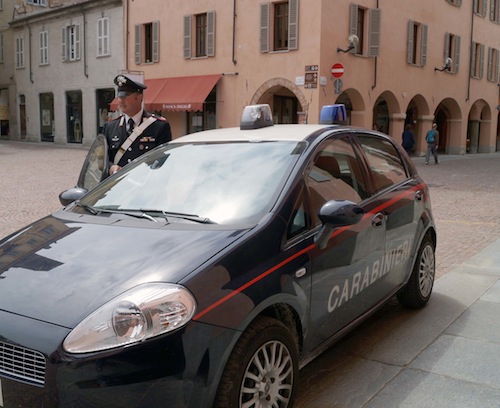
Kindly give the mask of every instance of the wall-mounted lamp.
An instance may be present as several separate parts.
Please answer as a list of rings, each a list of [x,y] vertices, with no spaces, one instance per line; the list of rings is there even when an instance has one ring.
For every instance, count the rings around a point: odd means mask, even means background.
[[[453,60],[449,57],[448,56],[445,60],[444,65],[441,69],[437,68],[434,68],[435,71],[443,72],[444,71],[450,71]]]
[[[346,53],[354,49],[359,43],[359,37],[353,34],[348,37],[348,48],[345,49],[337,48],[337,52],[341,52]]]

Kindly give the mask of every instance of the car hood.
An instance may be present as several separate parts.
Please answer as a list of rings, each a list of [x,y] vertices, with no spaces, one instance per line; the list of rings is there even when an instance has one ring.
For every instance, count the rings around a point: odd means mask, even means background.
[[[77,222],[59,217],[54,214],[38,221],[0,242],[0,310],[71,328],[100,306],[128,289],[147,282],[178,282],[243,234],[244,230],[226,229],[210,225],[164,223],[159,226],[149,220],[103,221],[98,217],[87,217],[93,222]]]

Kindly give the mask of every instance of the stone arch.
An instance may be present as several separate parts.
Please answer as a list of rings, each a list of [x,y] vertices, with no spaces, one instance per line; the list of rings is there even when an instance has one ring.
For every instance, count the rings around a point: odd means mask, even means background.
[[[434,117],[433,121],[437,123],[438,129],[440,135],[439,140],[439,146],[438,150],[450,154],[464,154],[466,148],[465,143],[465,138],[462,137],[463,133],[462,127],[463,115],[459,105],[456,100],[449,98],[444,98],[437,106],[434,113]],[[429,123],[429,129],[431,124]]]
[[[425,135],[428,127],[427,122],[429,116],[430,108],[428,103],[422,94],[416,94],[408,103],[405,113],[404,126],[410,123],[412,132],[414,133],[416,144],[414,147],[414,152],[418,155],[425,154],[427,147],[425,140]]]
[[[482,99],[479,99],[472,104],[468,117],[467,131],[466,150],[469,153],[487,153],[496,151],[496,138],[492,129],[492,112],[490,107],[486,101]]]
[[[376,100],[373,106],[373,123],[376,124],[381,131],[390,135],[397,140],[400,140],[403,129],[405,116],[401,111],[401,108],[399,102],[393,92],[389,91],[383,91]]]
[[[271,107],[273,111],[273,114],[275,114],[277,107],[274,106],[273,100],[274,96],[281,93],[285,96],[292,96],[297,100],[298,104],[297,108],[298,122],[303,123],[306,119],[309,106],[307,100],[298,86],[292,82],[284,78],[272,78],[263,83],[255,92],[251,99],[250,104],[268,103]],[[279,124],[279,121],[275,122]]]
[[[353,88],[350,88],[343,91],[337,98],[335,102],[336,103],[345,105],[348,115],[348,123],[354,126],[364,127],[368,127],[365,122],[366,116],[366,105],[359,91]]]

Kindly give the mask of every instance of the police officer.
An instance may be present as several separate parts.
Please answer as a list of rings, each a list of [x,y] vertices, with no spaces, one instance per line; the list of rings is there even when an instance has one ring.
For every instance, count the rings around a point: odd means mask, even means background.
[[[118,86],[117,96],[119,105],[122,115],[110,122],[106,123],[103,128],[103,133],[106,137],[108,145],[109,167],[109,174],[114,174],[128,163],[144,153],[172,139],[170,126],[166,119],[160,116],[156,116],[145,111],[143,101],[143,91],[148,87],[123,75],[118,75],[113,81]]]

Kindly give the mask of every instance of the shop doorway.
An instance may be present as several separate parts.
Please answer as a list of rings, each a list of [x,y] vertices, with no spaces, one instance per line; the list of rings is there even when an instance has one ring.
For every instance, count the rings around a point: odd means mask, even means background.
[[[82,143],[83,136],[82,111],[82,91],[67,91],[66,94],[67,125],[67,143]]]
[[[52,93],[43,93],[39,95],[40,103],[40,121],[41,137],[41,141],[45,141],[52,142],[54,141],[54,98]]]

